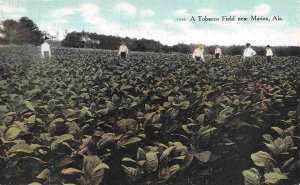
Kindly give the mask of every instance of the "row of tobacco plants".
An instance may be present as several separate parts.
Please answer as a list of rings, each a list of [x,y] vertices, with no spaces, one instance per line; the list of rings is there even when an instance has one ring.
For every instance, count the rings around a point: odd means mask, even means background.
[[[300,76],[300,62],[298,57],[275,57],[270,64],[264,57],[254,57],[242,63],[240,56],[225,56],[219,60],[208,56],[205,64],[194,63],[186,54],[131,53],[130,59],[124,60],[117,57],[114,51],[57,48],[53,50],[53,58],[49,61],[40,60],[37,47],[1,47],[0,54],[0,184],[81,184],[86,185],[143,184],[208,184],[212,185],[237,184],[257,185],[262,184],[287,184],[300,183],[300,162],[299,158],[300,136],[299,114],[300,110]]]

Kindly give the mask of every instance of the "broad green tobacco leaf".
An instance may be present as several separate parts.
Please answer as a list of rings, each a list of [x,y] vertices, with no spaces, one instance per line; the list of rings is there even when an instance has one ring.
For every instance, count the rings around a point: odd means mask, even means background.
[[[165,160],[175,148],[175,146],[170,146],[172,147],[169,147],[163,151],[163,152],[160,157],[160,161]]]
[[[281,168],[283,169],[290,165],[294,160],[294,157],[291,158],[285,161]]]
[[[147,113],[144,117],[147,121],[152,119],[152,117],[157,113],[155,112],[150,112],[152,113]]]
[[[170,176],[171,176],[177,172],[179,169],[180,171],[180,165],[176,164],[174,165],[173,165],[169,168],[170,172]]]
[[[286,175],[278,173],[267,173],[264,175],[265,181],[264,183],[269,184],[277,184],[279,181],[288,179],[288,177]]]
[[[108,165],[104,163],[101,163],[99,164],[94,168],[93,173],[94,174],[98,173],[100,170],[105,169],[109,169],[109,166]]]
[[[27,123],[31,123],[30,124],[34,123],[36,119],[36,115],[34,115],[30,116],[27,120]]]
[[[12,116],[5,116],[2,120],[2,124],[8,125],[8,124],[12,122],[13,118]]]
[[[130,131],[134,131],[136,130],[137,122],[136,120],[132,119],[121,119],[123,120],[119,120],[117,123],[117,125],[120,130],[120,131],[125,132]]]
[[[269,153],[261,151],[259,151],[259,152],[251,154],[251,158],[253,162],[256,166],[263,167],[264,167],[269,163],[272,161],[274,161],[274,160]]]
[[[229,106],[228,106],[222,110],[219,114],[216,119],[216,122],[219,124],[224,123],[224,122],[229,115],[234,111],[234,108],[233,108]]]
[[[202,151],[204,152],[197,153],[193,153],[194,157],[200,161],[206,163],[209,161],[211,154],[211,152],[209,151]]]
[[[64,119],[62,118],[57,118],[53,120],[50,124],[52,125],[58,123],[64,122]]]
[[[188,128],[188,125],[182,125],[183,130],[187,133],[189,134],[193,134],[194,132]]]
[[[141,141],[141,138],[137,137],[131,137],[129,138],[123,139],[120,143],[121,146],[125,146],[126,148],[126,146],[134,144]]]
[[[193,160],[194,156],[191,154],[187,154],[185,158],[182,162],[181,167],[181,169],[185,169],[186,168],[190,165]]]
[[[6,140],[13,140],[17,138],[21,132],[22,131],[18,128],[14,126],[10,127],[5,131],[5,136]]]
[[[277,127],[271,127],[271,129],[273,129],[279,136],[283,137],[284,136],[284,132],[281,128]]]
[[[17,113],[13,112],[9,112],[4,115],[6,116],[13,116]]]
[[[50,170],[47,168],[43,170],[36,178],[41,179],[49,179],[50,177]]]
[[[128,157],[126,157],[122,159],[122,162],[134,164],[136,164],[138,163],[134,160]]]
[[[18,121],[14,121],[13,125],[20,129],[22,132],[27,133],[28,133],[28,130],[27,125],[26,125],[22,122]]]
[[[28,95],[33,97],[34,96],[38,93],[43,92],[39,89],[33,89],[27,92]]]
[[[82,118],[87,115],[90,116],[92,116],[92,114],[89,110],[89,108],[84,106],[80,111],[79,118]]]
[[[137,169],[132,167],[128,167],[123,165],[122,166],[124,169],[126,176],[127,176],[133,180],[135,180],[137,176],[139,173]]]
[[[177,164],[173,165],[173,166],[160,169],[158,175],[158,182],[161,183],[165,182],[173,175],[179,170],[180,170],[180,166]]]
[[[244,177],[244,179],[245,185],[260,185],[260,179],[261,177],[257,169],[253,168],[252,168],[248,170],[244,170],[242,173]]]
[[[29,145],[24,142],[19,142],[21,143],[18,143],[11,147],[8,151],[10,153],[16,153],[20,152],[27,153],[32,153],[33,151]]]
[[[198,137],[206,137],[204,138],[210,137],[217,128],[213,127],[209,128],[210,127],[203,127],[205,128],[200,128],[198,132]]]
[[[72,175],[80,173],[82,173],[81,170],[80,170],[73,168],[66,168],[62,170],[61,173],[67,175]]]
[[[184,102],[180,103],[181,107],[181,109],[188,109],[190,105],[190,101],[182,101]]]
[[[41,183],[35,182],[31,182],[33,183],[29,183],[28,185],[43,185]]]
[[[264,134],[263,137],[264,139],[270,142],[274,140],[274,138],[269,134]]]
[[[151,171],[155,171],[158,167],[158,160],[157,155],[153,152],[149,152],[147,153],[146,154],[146,161],[145,166],[146,170]]]
[[[146,160],[146,155],[145,151],[141,148],[139,146],[137,153],[137,160]]]
[[[195,119],[201,124],[204,122],[205,114],[201,114]]]
[[[29,101],[25,101],[25,104],[28,109],[32,111],[36,111],[35,110],[31,102]]]
[[[57,146],[63,142],[74,139],[74,136],[69,134],[64,134],[60,136],[53,142],[52,141],[51,148],[51,149],[55,149]]]
[[[217,116],[216,121],[218,124],[224,123],[225,119],[227,118],[226,114],[221,114],[221,113]]]
[[[292,137],[290,136],[288,136],[284,138],[285,148],[286,149],[292,148],[294,146]]]
[[[101,139],[98,141],[97,146],[100,148],[106,144],[108,142],[113,141],[116,136],[114,133],[106,133],[101,135]]]
[[[84,183],[82,182],[86,182],[88,184],[95,185],[99,185],[101,182],[103,178],[104,174],[104,169],[109,169],[109,167],[104,163],[102,163],[98,156],[84,156],[83,166],[82,173],[83,171],[85,175],[80,177],[79,182]]]
[[[62,111],[63,114],[65,118],[69,118],[71,116],[75,115],[76,111],[72,109],[66,109]]]

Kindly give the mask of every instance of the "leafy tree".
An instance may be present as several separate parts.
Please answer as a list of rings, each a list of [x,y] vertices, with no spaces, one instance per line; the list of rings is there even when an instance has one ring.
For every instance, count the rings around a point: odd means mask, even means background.
[[[243,52],[245,48],[245,46],[238,46],[234,45],[229,47],[223,52],[223,55],[243,55]]]
[[[162,49],[163,52],[168,53],[172,51],[172,46],[164,45],[163,45],[161,49]]]
[[[82,33],[77,32],[73,31],[75,32],[68,33],[66,37],[62,42],[62,46],[68,47],[72,47],[77,48],[81,47],[83,42],[82,37]]]
[[[26,43],[35,44],[40,44],[41,42],[42,33],[34,22],[30,19],[26,17],[22,17],[17,21],[10,19],[4,20],[2,23],[2,27],[0,30],[0,32],[3,36],[3,40],[11,44],[13,43],[18,44],[22,43],[22,44]]]
[[[136,44],[135,50],[138,51],[146,51],[146,44],[141,40],[137,40],[135,44]]]
[[[11,43],[16,39],[16,33],[15,35],[18,26],[18,22],[14,20],[10,19],[9,19],[2,21],[2,27],[0,28],[0,32],[3,36],[3,41],[5,41]]]
[[[257,55],[264,56],[266,54],[265,49],[264,47],[257,47],[257,46],[252,48],[256,51]]]
[[[102,34],[92,33],[91,33],[83,31],[81,32],[70,32],[62,42],[62,46],[69,47],[83,47],[83,46],[79,45],[84,41],[84,48],[85,47],[90,48],[97,48],[113,50],[117,50],[119,47],[121,41],[125,41],[126,45],[128,46],[129,50],[140,51],[148,51],[161,52],[162,50],[162,44],[159,42],[153,40],[143,39],[138,39],[126,37],[124,38],[116,36],[110,36],[112,35],[107,36]]]
[[[176,52],[185,53],[191,53],[193,50],[194,46],[181,43],[175,45],[173,45],[172,50],[172,51]]]

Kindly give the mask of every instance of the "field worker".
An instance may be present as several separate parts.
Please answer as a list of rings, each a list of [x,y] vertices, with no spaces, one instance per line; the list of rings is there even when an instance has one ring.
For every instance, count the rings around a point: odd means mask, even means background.
[[[245,48],[243,56],[244,60],[246,57],[250,57],[256,55],[256,52],[249,46],[252,44],[248,43],[246,45],[246,50]]]
[[[198,46],[194,51],[192,56],[195,61],[198,62],[205,62],[203,52],[204,54],[204,46],[203,44],[199,44]]]
[[[272,50],[270,46],[271,45],[267,45],[266,49],[266,53],[267,61],[270,62],[271,62],[271,61],[273,54]]]
[[[44,42],[41,46],[41,50],[42,58],[46,59],[47,61],[50,57],[51,59],[51,52],[49,42],[48,44],[49,38],[47,36],[44,38]]]
[[[216,45],[215,52],[215,58],[220,58],[222,54],[222,53],[221,49],[219,45]]]
[[[127,54],[128,54],[129,50],[128,50],[127,46],[126,46],[124,41],[122,41],[121,43],[121,47],[120,45],[118,55],[121,55],[122,58],[125,59]]]

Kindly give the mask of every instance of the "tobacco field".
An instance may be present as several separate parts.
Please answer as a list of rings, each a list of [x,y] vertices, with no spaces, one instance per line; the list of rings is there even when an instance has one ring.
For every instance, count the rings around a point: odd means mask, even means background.
[[[242,63],[240,56],[225,56],[218,60],[210,56],[206,57],[207,62],[203,64],[193,62],[190,56],[182,54],[131,53],[129,59],[123,60],[118,57],[116,51],[110,51],[86,49],[53,48],[53,57],[49,62],[40,59],[38,47],[0,47],[0,184],[26,184],[37,185],[41,184],[116,185],[153,185],[157,184],[170,185],[262,185],[266,184],[287,185],[300,184],[300,61],[299,57],[274,57],[270,64],[265,57],[256,56]]]

